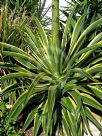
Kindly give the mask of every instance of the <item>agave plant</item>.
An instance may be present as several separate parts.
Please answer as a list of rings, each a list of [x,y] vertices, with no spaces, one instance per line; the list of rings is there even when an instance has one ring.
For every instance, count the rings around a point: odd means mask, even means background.
[[[37,136],[40,128],[42,128],[44,133],[47,135],[53,135],[58,129],[58,133],[64,133],[69,136],[82,136],[85,132],[89,131],[91,133],[89,124],[89,120],[102,132],[102,127],[93,114],[95,113],[101,116],[102,110],[102,93],[101,80],[102,66],[101,62],[102,58],[102,54],[101,50],[102,46],[102,33],[100,33],[90,40],[89,33],[91,37],[91,32],[102,23],[102,19],[97,20],[85,29],[84,28],[85,14],[78,19],[75,25],[73,32],[70,31],[71,23],[73,20],[70,16],[68,19],[64,31],[60,46],[53,44],[53,39],[52,41],[51,36],[47,36],[42,26],[36,17],[35,21],[37,29],[37,33],[34,34],[30,28],[26,26],[23,27],[23,35],[27,45],[30,49],[30,53],[28,53],[19,48],[9,44],[5,43],[0,43],[1,53],[4,56],[8,56],[12,57],[20,63],[17,64],[12,64],[1,62],[0,63],[1,66],[8,69],[10,69],[14,72],[1,77],[0,78],[1,85],[5,80],[18,79],[28,81],[29,87],[25,86],[24,90],[25,90],[22,94],[17,100],[10,111],[8,121],[12,119],[16,119],[25,107],[30,107],[30,111],[21,131],[22,134],[26,130],[30,123],[34,120],[34,136]],[[3,89],[0,95],[1,97],[13,91],[16,91],[20,83],[16,82],[6,88],[1,88]]]
[[[1,86],[2,90],[0,93],[2,99],[9,94],[14,91],[21,89],[22,80],[23,82],[24,90],[20,96],[16,101],[9,113],[8,122],[13,119],[16,120],[19,115],[25,108],[29,108],[29,113],[23,126],[20,132],[21,134],[26,130],[30,123],[34,120],[34,136],[38,136],[40,127],[46,135],[55,135],[56,131],[62,135],[64,133],[69,136],[81,136],[88,131],[91,134],[89,123],[89,119],[100,131],[102,131],[102,127],[93,114],[95,113],[100,116],[102,111],[102,95],[101,78],[102,68],[101,61],[102,55],[101,51],[102,45],[102,33],[93,36],[93,33],[96,28],[102,24],[102,18],[90,24],[86,29],[84,23],[87,16],[83,15],[75,22],[71,15],[67,20],[62,39],[59,39],[59,23],[58,18],[59,14],[58,9],[58,1],[54,0],[52,4],[53,13],[52,24],[52,35],[47,35],[38,19],[34,18],[36,26],[35,34],[28,26],[23,25],[21,29],[25,42],[29,49],[29,53],[23,50],[10,44],[5,43],[1,42],[0,44],[1,54],[4,56],[8,56],[13,58],[17,63],[8,63],[0,62],[0,66],[3,68],[10,69],[12,72],[0,77]],[[3,84],[6,80],[11,83],[5,88]]]

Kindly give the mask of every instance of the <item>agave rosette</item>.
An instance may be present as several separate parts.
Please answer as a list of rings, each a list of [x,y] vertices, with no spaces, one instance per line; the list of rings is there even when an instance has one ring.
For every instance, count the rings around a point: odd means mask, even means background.
[[[13,57],[19,63],[13,64],[5,63],[0,61],[0,66],[4,68],[11,69],[15,72],[14,73],[10,73],[1,77],[0,78],[0,82],[4,82],[5,80],[9,80],[17,78],[21,80],[27,80],[31,83],[20,96],[16,101],[11,110],[9,116],[8,120],[12,119],[16,119],[25,107],[32,105],[31,109],[21,131],[22,133],[26,130],[30,123],[34,120],[34,136],[38,135],[39,128],[42,127],[43,131],[46,135],[53,135],[56,130],[60,133],[64,133],[69,136],[82,136],[84,132],[90,131],[89,120],[102,132],[102,127],[95,117],[93,113],[99,114],[101,117],[102,107],[102,89],[101,85],[102,83],[101,79],[102,67],[102,54],[101,50],[102,46],[102,32],[98,34],[91,38],[88,36],[102,23],[102,19],[97,20],[91,24],[86,28],[84,27],[85,15],[82,15],[75,24],[72,34],[70,29],[73,20],[71,16],[67,20],[62,39],[60,47],[56,45],[52,45],[51,36],[47,36],[40,22],[36,18],[34,19],[36,24],[37,29],[37,33],[33,33],[30,27],[24,26],[23,31],[23,35],[30,52],[28,53],[19,48],[9,44],[4,43],[0,43],[1,51],[2,55],[7,56]],[[16,81],[15,83],[3,89],[0,95],[3,96],[20,87]]]

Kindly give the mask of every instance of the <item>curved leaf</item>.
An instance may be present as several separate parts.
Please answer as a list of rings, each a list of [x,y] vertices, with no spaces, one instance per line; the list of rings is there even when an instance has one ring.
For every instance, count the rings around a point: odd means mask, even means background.
[[[38,132],[41,124],[41,119],[40,121],[39,115],[40,114],[36,113],[34,119],[34,136],[38,136]]]

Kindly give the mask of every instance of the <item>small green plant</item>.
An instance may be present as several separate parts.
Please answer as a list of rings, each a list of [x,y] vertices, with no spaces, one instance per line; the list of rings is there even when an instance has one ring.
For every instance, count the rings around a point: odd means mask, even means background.
[[[9,112],[7,111],[5,103],[2,101],[0,101],[0,136],[21,136],[18,134],[17,133],[15,130],[15,122],[13,121],[8,122],[7,120]]]

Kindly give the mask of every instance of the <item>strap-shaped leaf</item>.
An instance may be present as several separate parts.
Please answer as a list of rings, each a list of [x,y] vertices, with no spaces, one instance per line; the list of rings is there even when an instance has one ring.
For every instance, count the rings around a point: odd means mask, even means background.
[[[84,84],[81,83],[81,85],[77,86],[77,89],[84,93],[86,93],[90,95],[93,95],[93,92],[88,89],[87,86],[87,82],[86,84],[82,83]]]
[[[48,117],[52,118],[53,110],[55,105],[56,97],[57,86],[55,85],[53,86],[51,86],[48,91]]]
[[[72,54],[72,53],[76,47],[76,44],[74,43],[76,43],[79,36],[83,27],[83,24],[85,19],[85,15],[82,15],[78,20],[76,24],[75,25],[72,35],[71,40],[69,53]]]
[[[5,43],[1,42],[0,41],[0,46],[1,44],[0,49],[1,49],[3,45],[3,49],[6,49],[10,51],[19,53],[29,56],[28,54],[21,49],[17,47],[10,44]]]
[[[72,90],[68,92],[71,96],[72,97],[74,102],[76,102],[76,104],[77,104],[80,98],[80,94],[77,89],[77,88],[74,90]]]
[[[22,93],[13,106],[9,114],[8,119],[9,120],[13,120],[11,119],[15,120],[16,120],[16,119],[23,109],[24,109],[25,105],[24,101],[25,101],[26,96],[27,92],[23,92],[25,93]]]
[[[40,61],[41,66],[47,67],[45,66],[49,67],[50,70],[51,68],[51,66],[49,61],[50,61],[48,57],[49,56],[45,54],[47,53],[45,52],[43,47],[42,47],[41,43],[38,42],[34,40],[33,42],[32,35],[29,36],[26,32],[25,34],[25,39],[28,45],[33,52],[33,56],[35,57],[35,60],[36,58],[39,63]],[[36,39],[38,38],[35,38],[33,35],[34,39]],[[40,43],[40,47],[38,46]]]
[[[97,49],[101,47],[102,47],[102,44],[100,43],[96,43],[98,44],[94,44],[89,47],[87,47],[81,50],[76,54],[75,58],[79,57],[81,54],[81,56],[78,61],[77,63],[81,63],[81,62],[86,60],[84,59],[86,59]],[[86,54],[87,54],[87,55],[86,56]],[[82,56],[83,56],[83,57],[82,58]]]
[[[35,64],[33,64],[28,60],[24,58],[19,57],[15,57],[13,58],[25,67],[31,70],[32,69],[37,69],[36,65],[35,67],[34,65]],[[37,63],[36,62],[36,64],[37,64]]]
[[[46,132],[45,132],[47,136],[49,134],[52,135],[52,132],[53,132],[53,126],[54,124],[53,123],[54,123],[54,120],[53,121],[54,107],[55,107],[55,101],[56,101],[56,91],[57,91],[57,86],[55,85],[54,86],[50,86],[49,90],[48,90],[48,106],[47,107],[48,108],[48,115],[47,118],[44,119],[44,122],[45,122],[45,120],[47,121],[46,127],[45,130]],[[47,120],[46,119],[47,119]]]
[[[23,134],[24,132],[33,120],[34,118],[34,116],[37,111],[38,110],[34,108],[29,114],[23,126],[23,127],[20,132]]]
[[[42,57],[42,54],[45,55],[44,52],[41,51],[41,49],[42,47],[41,47],[41,44],[40,47],[38,45],[40,44],[37,42],[37,39],[35,38],[35,36],[33,36],[34,39],[32,39],[32,35],[31,34],[29,35],[27,32],[24,33],[24,39],[25,39],[25,41],[26,41],[27,45],[30,47],[31,50],[35,55],[36,58],[40,59],[40,57]],[[41,54],[41,52],[43,53]],[[31,31],[31,30],[28,30]],[[29,32],[32,33],[32,32]],[[37,46],[38,46],[38,47]]]
[[[48,101],[47,99],[43,109],[42,116],[42,127],[45,134],[47,130],[47,129],[46,125],[47,126],[48,111]]]
[[[58,52],[59,53],[58,49],[57,51],[55,51],[55,47],[51,45],[51,46],[48,45],[49,42],[48,42],[48,39],[47,36],[41,24],[39,21],[36,17],[34,17],[34,20],[38,29],[38,32],[40,36],[40,39],[39,40],[40,40],[41,44],[44,49],[47,55],[46,56],[47,56],[49,62],[51,62],[52,58],[54,57],[54,60],[56,65],[55,65],[57,68],[59,68],[57,64],[58,64],[58,59],[57,58],[58,58],[57,53],[54,52]],[[52,65],[51,68],[54,66]],[[58,47],[56,46],[56,47]],[[52,49],[52,48],[54,48]],[[52,54],[52,53],[54,53]],[[52,46],[52,47],[51,47]],[[52,56],[53,55],[53,56]]]
[[[90,86],[90,85],[87,87],[91,88],[91,89],[98,98],[102,100],[102,88],[95,86]]]
[[[102,61],[102,57],[97,57],[99,58],[95,58],[92,62],[91,60],[90,66],[93,65],[94,65],[101,62]]]
[[[74,115],[75,113],[75,118],[76,122],[78,122],[80,118],[81,114],[82,105],[83,105],[81,98],[82,97],[79,97],[76,107],[75,111]]]
[[[65,132],[66,136],[70,136],[70,132],[69,129],[68,124],[65,118],[62,118],[62,122]]]
[[[29,37],[33,42],[33,44],[31,45],[27,45],[31,47],[30,48],[33,50],[31,51],[35,51],[35,48],[39,54],[41,50],[39,49],[41,49],[41,45],[39,44],[38,39],[35,35],[31,30],[29,27],[25,26],[26,33],[25,31],[24,36],[24,37],[27,43],[30,43],[26,40],[28,39],[27,37]],[[35,46],[35,47],[34,48],[34,46]],[[26,39],[26,38],[27,38],[27,39]]]
[[[77,103],[78,101],[78,99],[80,96],[81,95],[82,100],[84,104],[94,107],[96,109],[101,111],[102,109],[102,105],[95,99],[91,96],[85,93],[83,93],[79,94],[78,90],[76,90],[68,92],[73,98]]]
[[[102,32],[98,34],[87,46],[88,47],[92,46],[98,43],[98,42],[102,40]],[[92,51],[90,51],[86,53],[81,56],[79,60],[80,61],[86,58],[90,55]]]
[[[41,124],[41,120],[39,114],[40,113],[36,113],[34,119],[34,136],[38,136],[38,132]]]
[[[91,80],[94,81],[96,80],[89,74],[89,73],[84,70],[79,68],[75,68],[74,70],[79,73],[80,73],[82,78],[86,78]]]
[[[59,116],[59,112],[57,107],[54,111],[53,116],[53,126],[55,126],[59,117],[58,114]]]
[[[19,84],[15,83],[13,84],[8,86],[1,91],[0,92],[0,97],[1,97],[14,91],[20,88]]]
[[[0,82],[4,82],[2,81],[15,78],[31,77],[33,78],[37,75],[29,72],[28,73],[26,72],[27,73],[23,72],[16,72],[14,73],[8,74],[4,76],[0,77]]]
[[[61,105],[71,112],[74,112],[75,110],[75,106],[74,108],[75,103],[73,102],[74,101],[70,99],[72,98],[67,97],[63,97],[60,102]]]
[[[28,33],[24,33],[24,35],[25,39],[28,44],[28,47],[29,45],[32,50],[34,54],[35,53],[40,57],[42,58],[44,55],[47,60],[48,62],[49,60],[48,55],[49,55],[51,54],[47,54],[46,49],[42,42],[43,41],[41,41],[39,36],[35,36],[33,32],[32,33],[31,29],[26,26],[25,27],[25,28],[27,32]],[[29,44],[31,43],[33,43],[33,44]],[[29,42],[30,40],[30,43]]]
[[[33,93],[37,92],[36,91],[35,87],[39,81],[41,79],[42,79],[43,76],[45,76],[45,73],[39,73],[35,78],[31,84],[26,95],[25,102],[25,104],[28,102],[29,98],[32,94]]]
[[[7,51],[2,51],[2,54],[8,56],[12,57],[16,57],[24,59],[31,63],[35,66],[36,66],[36,63],[34,58],[31,57],[33,56],[29,56],[29,58],[27,55],[19,53]]]
[[[83,126],[82,121],[79,126],[78,132],[78,136],[82,136],[83,134]]]
[[[35,65],[31,63],[30,61],[28,61],[27,59],[23,59],[18,57],[14,57],[16,61],[17,60],[18,62],[21,63],[23,66],[27,67],[28,69],[32,69],[35,70],[35,69],[39,71],[40,70],[40,71],[43,71],[46,72],[46,73],[51,75],[51,72],[48,70],[48,68],[43,65],[41,63],[37,62],[35,63]],[[35,66],[35,65],[37,65]]]
[[[24,124],[22,129],[19,131],[22,133],[23,135],[23,133],[34,119],[36,118],[36,115],[40,112],[38,112],[42,106],[44,104],[42,103],[38,106],[33,108],[29,114]],[[40,121],[41,121],[41,120],[40,119]]]
[[[90,46],[92,47],[87,47],[81,50],[76,54],[72,56],[72,57],[68,62],[67,68],[66,66],[64,71],[69,70],[67,69],[71,68],[76,65],[80,64],[80,62],[85,60],[87,58],[84,58],[80,61],[79,62],[80,58],[79,59],[77,58],[81,56],[79,55],[81,55],[88,52],[88,50],[91,54],[92,53],[97,49],[101,47],[102,47],[102,44],[98,44],[100,43]],[[88,55],[87,57],[89,57]],[[77,61],[76,62],[76,60],[77,60]]]
[[[62,113],[64,117],[67,122],[67,124],[72,134],[72,136],[77,136],[77,132],[76,123],[72,115],[73,114],[68,111],[64,109],[66,108],[63,107],[63,113]]]
[[[81,46],[81,44],[80,44],[85,36],[90,32],[98,27],[102,22],[102,18],[94,22],[85,29],[78,39],[74,46],[75,47],[73,51],[75,51],[74,54],[76,54],[77,53]],[[73,53],[72,51],[71,55]],[[80,26],[79,25],[79,27],[80,27]]]
[[[36,21],[36,25],[38,29],[38,32],[41,37],[42,43],[43,41],[44,47],[45,48],[47,55],[48,53],[48,41],[47,36],[41,24],[37,18],[35,16],[34,18],[35,23]]]
[[[86,115],[84,107],[82,105],[81,112],[81,116],[83,120],[83,124],[85,124],[85,128],[84,128],[86,131],[87,133],[87,130],[88,130],[90,134],[92,134],[90,128],[88,119]],[[86,129],[86,128],[87,128],[87,129]]]
[[[92,113],[89,108],[85,108],[85,112],[88,119],[101,131],[102,131],[102,126],[96,119]]]
[[[53,124],[54,126],[53,121],[53,117],[52,119],[49,117],[48,116],[47,122],[46,131],[46,135],[49,136],[47,135],[52,136],[53,130],[53,126],[54,128]]]
[[[18,71],[23,72],[28,72],[28,70],[26,70],[26,69],[14,64],[4,62],[0,62],[0,66],[1,68],[14,70],[20,72]]]
[[[68,35],[69,31],[68,31],[71,23],[71,19],[72,19],[70,15],[67,19],[66,24],[64,30],[62,41],[61,46],[62,50],[63,49],[66,47]]]
[[[86,55],[88,51],[89,53],[90,51],[90,54],[97,49],[101,47],[102,47],[102,44],[100,43],[95,43],[97,44],[93,44],[89,47],[87,47],[81,50],[74,56],[75,58],[80,56],[81,55],[85,53]],[[85,57],[82,58],[85,59],[87,57],[83,58]],[[88,55],[87,56],[88,58]]]
[[[83,102],[84,103],[95,108],[96,109],[101,111],[102,109],[102,105],[91,96],[87,94],[83,93],[81,93],[82,98]]]
[[[77,109],[81,110],[80,111],[80,115],[84,121],[83,124],[84,125],[85,122],[85,125],[88,129],[89,133],[90,131],[90,130],[88,122],[84,111],[83,104],[82,102],[80,106],[80,104],[78,104],[81,97],[78,92],[77,90],[73,91],[70,91],[69,93],[75,101],[77,106],[78,105],[81,107]],[[84,132],[86,129],[87,128],[84,128]],[[80,101],[83,102],[83,101],[84,100]],[[84,127],[85,126],[83,126],[83,127]]]
[[[95,65],[94,65],[91,67],[87,69],[87,73],[88,72],[91,74],[95,73],[93,74],[100,72],[102,72],[102,64],[100,63]]]
[[[68,82],[66,82],[66,85],[65,83],[63,92],[64,93],[69,90],[73,90],[76,86],[76,84],[77,80],[74,79]]]

